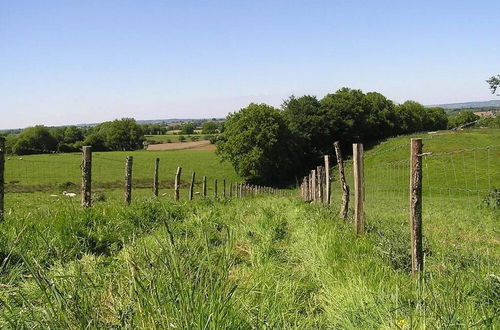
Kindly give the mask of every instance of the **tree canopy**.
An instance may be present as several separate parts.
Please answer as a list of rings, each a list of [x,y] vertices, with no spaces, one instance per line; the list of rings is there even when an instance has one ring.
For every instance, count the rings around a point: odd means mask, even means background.
[[[224,132],[219,135],[217,142],[217,153],[223,159],[231,162],[238,174],[250,181],[259,184],[268,184],[281,181],[293,174],[293,154],[290,142],[293,141],[283,113],[277,109],[265,104],[252,104],[247,107],[229,115],[224,125]]]
[[[228,116],[217,144],[217,153],[224,159],[230,160],[239,174],[246,179],[253,182],[280,183],[305,174],[311,167],[321,164],[323,154],[333,154],[333,141],[340,141],[345,147],[354,142],[371,143],[391,136],[427,130],[447,129],[448,117],[442,108],[428,108],[414,101],[407,101],[402,104],[397,105],[380,93],[373,92],[365,93],[357,89],[343,88],[318,100],[315,96],[307,95],[299,97],[292,96],[284,101],[281,110],[262,104],[252,104]]]

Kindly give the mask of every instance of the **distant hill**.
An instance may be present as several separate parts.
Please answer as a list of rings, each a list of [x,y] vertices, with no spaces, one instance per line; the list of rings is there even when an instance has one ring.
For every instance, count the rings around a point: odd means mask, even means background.
[[[500,100],[489,100],[491,101],[472,102],[458,103],[440,104],[432,105],[428,105],[428,107],[439,107],[443,108],[447,110],[478,109],[478,111],[486,109],[499,109],[500,107]]]

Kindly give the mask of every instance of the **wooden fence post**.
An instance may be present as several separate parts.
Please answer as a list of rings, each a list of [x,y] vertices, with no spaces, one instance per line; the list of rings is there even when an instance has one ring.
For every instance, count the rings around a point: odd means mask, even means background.
[[[158,176],[159,168],[159,164],[160,160],[161,159],[157,158],[155,160],[154,174],[153,183],[153,192],[154,196],[158,196],[159,184]]]
[[[330,172],[329,155],[325,155],[324,157],[325,177],[325,204],[329,205],[330,203],[331,197]]]
[[[126,158],[125,171],[125,193],[124,195],[126,204],[129,205],[131,204],[132,194],[132,172],[133,160],[133,156],[127,156]]]
[[[424,262],[423,257],[422,226],[422,155],[422,138],[411,138],[411,161],[410,184],[410,216],[411,240],[412,273],[416,274],[423,271]]]
[[[357,143],[353,145],[353,162],[355,198],[354,207],[354,218],[355,222],[356,234],[361,235],[364,233],[364,189],[363,166],[363,144]]]
[[[322,168],[321,166],[317,166],[317,202],[319,203],[323,203],[323,189]]]
[[[227,180],[223,179],[223,198],[226,198],[226,181]]]
[[[203,176],[203,183],[202,190],[203,198],[206,198],[207,196],[207,177],[205,176]]]
[[[233,184],[231,181],[229,184],[229,197],[231,200],[233,193]]]
[[[312,170],[311,173],[311,178],[312,182],[311,187],[312,185],[312,201],[315,203],[317,200],[317,191],[316,174],[316,170]]]
[[[81,197],[81,205],[83,208],[87,208],[91,207],[92,202],[91,189],[91,180],[92,150],[92,146],[82,146],[82,159],[81,168],[82,174]]]
[[[193,172],[192,175],[191,181],[189,189],[189,196],[188,196],[190,201],[194,200],[193,199],[194,192],[195,178],[195,172]]]
[[[181,167],[177,167],[174,184],[174,195],[175,201],[178,201],[180,197],[180,181],[182,169]]]
[[[5,187],[4,189],[5,179],[4,173],[5,167],[5,139],[4,137],[0,137],[0,221],[4,221],[4,201]]]
[[[216,179],[214,179],[214,197],[217,198],[218,196],[218,180]]]
[[[342,191],[342,201],[340,211],[340,216],[343,220],[347,218],[349,201],[349,187],[346,182],[344,170],[344,165],[341,151],[339,141],[334,142],[334,146],[336,154],[338,168],[339,174],[339,180],[341,185]]]

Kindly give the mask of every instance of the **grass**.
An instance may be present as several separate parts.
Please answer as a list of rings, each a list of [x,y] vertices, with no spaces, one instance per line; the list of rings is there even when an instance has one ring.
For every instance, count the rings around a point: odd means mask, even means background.
[[[229,200],[199,199],[193,202],[174,202],[167,197],[151,198],[148,190],[136,189],[132,206],[122,208],[120,192],[106,192],[108,199],[97,203],[89,210],[80,209],[77,201],[67,198],[50,198],[43,193],[7,194],[7,204],[19,206],[7,214],[6,221],[0,224],[0,328],[63,328],[284,329],[382,329],[467,328],[494,329],[500,327],[500,252],[498,234],[499,209],[482,203],[490,186],[488,176],[497,185],[498,158],[490,149],[489,168],[478,177],[479,198],[458,190],[444,191],[429,189],[424,192],[424,226],[425,272],[420,278],[409,274],[409,236],[406,192],[408,181],[406,166],[392,165],[408,156],[408,137],[400,137],[384,142],[366,153],[366,235],[356,238],[352,228],[352,209],[347,222],[338,218],[339,190],[337,182],[333,183],[333,203],[329,207],[305,203],[299,199],[265,196]],[[424,177],[430,174],[431,182],[452,189],[477,181],[462,178],[471,171],[452,171],[451,161],[439,162],[443,156],[438,153],[495,144],[499,132],[477,130],[433,137],[425,140],[425,150],[436,154],[427,157]],[[448,165],[446,170],[456,174],[458,181],[446,180],[439,164]],[[486,153],[476,151],[475,160],[483,166],[488,157]],[[475,158],[465,154],[466,169]],[[38,207],[21,207],[29,201]]]
[[[210,136],[210,134],[190,134],[186,135],[178,134],[165,134],[163,135],[147,135],[145,136],[146,140],[151,141],[155,141],[161,143],[169,143],[169,141],[172,143],[180,142],[179,139],[180,136],[184,136],[186,138],[185,142],[191,141],[191,137],[196,137],[200,141],[205,140],[205,136]]]
[[[93,183],[95,188],[106,189],[115,189],[123,186],[124,167],[126,156],[133,156],[133,178],[135,187],[151,188],[153,176],[155,158],[160,158],[160,165],[159,176],[163,189],[171,189],[177,166],[181,166],[183,170],[182,180],[186,185],[191,179],[191,172],[197,172],[197,185],[201,184],[202,177],[207,176],[211,181],[216,178],[220,181],[225,180],[233,182],[240,180],[230,164],[226,162],[221,163],[213,151],[198,151],[184,150],[162,151],[148,151],[142,150],[130,152],[94,152],[92,168]],[[5,169],[6,190],[15,192],[58,191],[74,189],[78,189],[81,179],[80,167],[81,157],[80,153],[68,153],[64,154],[36,155],[19,157],[11,156],[6,162]]]

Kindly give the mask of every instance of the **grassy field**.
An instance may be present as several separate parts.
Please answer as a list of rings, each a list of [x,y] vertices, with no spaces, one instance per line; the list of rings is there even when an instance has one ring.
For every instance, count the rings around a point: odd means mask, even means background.
[[[169,134],[165,134],[163,135],[147,135],[145,136],[146,140],[150,141],[154,141],[162,143],[169,143],[169,141],[173,143],[178,142],[179,142],[179,137],[183,135],[186,139],[186,141],[191,141],[191,137],[194,137],[201,141],[202,140],[206,140],[205,137],[210,135],[204,134],[195,134],[185,135]]]
[[[110,189],[122,187],[123,183],[125,159],[128,156],[133,156],[133,179],[135,188],[150,188],[152,184],[155,158],[160,158],[160,166],[159,175],[161,183],[163,189],[171,188],[177,167],[181,165],[183,173],[181,180],[185,186],[189,182],[193,171],[197,174],[196,183],[200,184],[203,176],[207,176],[211,180],[216,178],[220,180],[225,179],[229,182],[237,182],[239,178],[229,163],[225,162],[221,163],[212,151],[175,150],[171,151],[146,151],[142,150],[131,152],[93,152],[92,172],[94,187],[100,189]],[[68,153],[66,154],[34,155],[20,157],[16,156],[8,158],[5,166],[6,170],[5,177],[8,191],[48,191],[55,192],[69,189],[63,184],[70,183],[77,184],[71,188],[77,190],[81,180],[80,161],[81,163],[81,153]]]
[[[232,200],[200,200],[175,203],[168,197],[151,198],[148,189],[136,189],[132,207],[122,207],[120,192],[110,192],[108,200],[96,202],[93,209],[81,211],[76,200],[59,197],[51,199],[44,193],[7,194],[7,203],[21,206],[7,213],[6,221],[0,224],[0,296],[0,328],[70,328],[275,329],[384,329],[465,328],[494,329],[500,327],[500,283],[499,208],[483,202],[490,190],[499,185],[498,173],[500,169],[498,150],[494,148],[447,154],[442,153],[498,145],[499,129],[425,135],[424,152],[434,152],[424,160],[424,228],[425,272],[420,278],[409,275],[409,237],[407,203],[409,136],[391,139],[366,152],[365,166],[367,234],[358,238],[352,232],[352,209],[347,222],[338,218],[339,192],[338,181],[333,181],[333,203],[329,207],[305,203],[299,199],[263,196]],[[230,171],[219,166],[220,175],[228,177]],[[37,208],[20,207],[36,200]],[[116,154],[120,163],[126,154]]]

